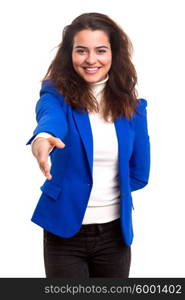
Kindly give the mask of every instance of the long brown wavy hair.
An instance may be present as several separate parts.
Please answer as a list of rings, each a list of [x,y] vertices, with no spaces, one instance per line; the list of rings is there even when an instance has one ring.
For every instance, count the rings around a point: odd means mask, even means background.
[[[103,91],[103,118],[107,121],[110,116],[113,123],[118,117],[123,116],[130,120],[133,116],[138,102],[137,93],[135,86],[137,83],[137,76],[135,68],[131,60],[133,49],[132,43],[129,38],[119,25],[114,22],[110,17],[104,14],[96,13],[84,13],[73,20],[71,24],[64,27],[61,42],[58,46],[58,50],[55,57],[49,67],[42,81],[51,80],[54,85],[65,97],[65,101],[71,105],[75,109],[87,112],[99,112],[98,104],[91,91],[89,84],[77,74],[73,67],[72,58],[72,53],[74,37],[78,32],[85,29],[96,30],[102,30],[108,35],[112,53],[112,64],[109,73],[109,78]]]

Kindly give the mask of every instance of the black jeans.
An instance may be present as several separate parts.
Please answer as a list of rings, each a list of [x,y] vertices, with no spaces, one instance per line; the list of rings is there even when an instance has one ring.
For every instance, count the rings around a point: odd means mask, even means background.
[[[88,278],[93,277],[100,278],[104,277],[115,278],[128,278],[129,274],[131,258],[131,247],[124,244],[121,233],[120,223],[120,219],[118,219],[107,223],[99,224],[92,224],[82,225],[80,230],[77,234],[70,238],[63,238],[44,230],[44,258],[46,277],[49,278]]]

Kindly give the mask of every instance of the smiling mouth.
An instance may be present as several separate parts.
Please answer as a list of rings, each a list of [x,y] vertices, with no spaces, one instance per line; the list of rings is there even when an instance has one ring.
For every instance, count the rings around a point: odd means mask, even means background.
[[[94,68],[90,67],[84,67],[85,72],[89,74],[94,74],[102,67],[92,67]]]

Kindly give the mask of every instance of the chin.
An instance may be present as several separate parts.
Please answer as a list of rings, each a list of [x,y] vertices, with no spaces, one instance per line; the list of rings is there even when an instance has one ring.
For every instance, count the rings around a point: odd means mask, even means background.
[[[106,78],[105,77],[101,78],[103,77],[96,77],[92,78],[94,77],[90,78],[85,76],[83,76],[83,78],[86,82],[91,83],[95,83],[100,81],[104,79],[102,78]]]
[[[93,79],[95,80],[91,79],[85,79],[86,82],[91,83],[95,83],[101,81],[98,79]]]

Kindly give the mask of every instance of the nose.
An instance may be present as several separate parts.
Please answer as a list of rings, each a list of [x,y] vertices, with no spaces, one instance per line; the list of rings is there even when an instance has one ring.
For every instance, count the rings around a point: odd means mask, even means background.
[[[89,64],[94,64],[96,62],[97,58],[96,57],[96,53],[92,52],[89,52],[87,58],[86,57],[86,62]]]

